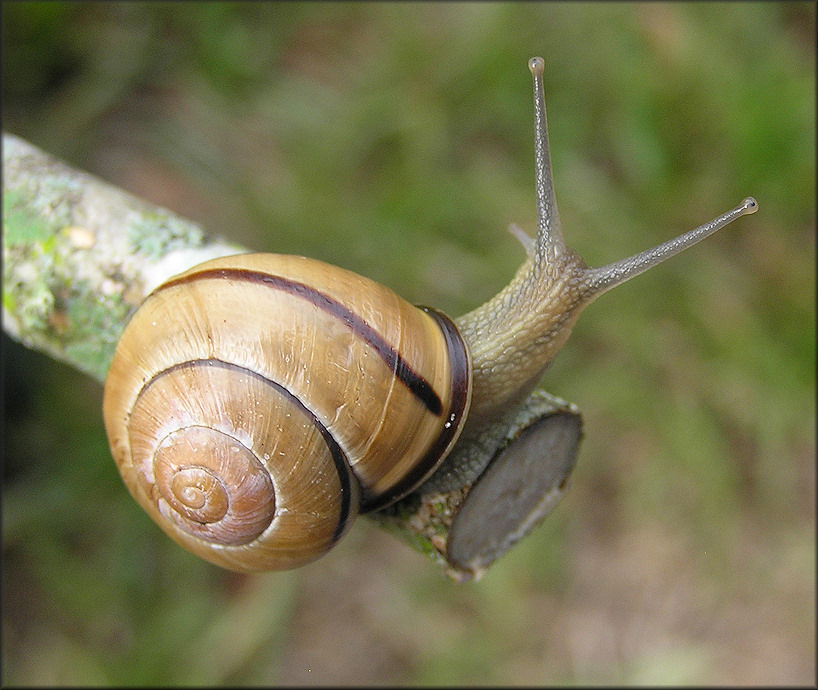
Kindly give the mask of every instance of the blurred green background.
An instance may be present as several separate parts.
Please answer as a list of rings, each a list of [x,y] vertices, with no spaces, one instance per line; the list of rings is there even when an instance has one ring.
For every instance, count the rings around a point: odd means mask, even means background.
[[[453,585],[422,557],[363,520],[332,553],[297,572],[240,577],[199,561],[169,542],[130,499],[110,458],[100,416],[101,385],[4,337],[4,424],[2,672],[4,684],[814,684],[815,673],[815,3],[602,4],[3,2],[3,127],[53,154],[254,249],[311,255],[376,278],[411,300],[460,315],[501,289],[522,260],[522,249],[505,231],[510,222],[534,229],[533,114],[528,57],[543,55],[556,191],[567,242],[595,266],[624,257],[707,221],[752,193],[761,209],[694,249],[605,296],[587,310],[543,383],[584,410],[586,431],[571,489],[551,517],[496,564],[478,584]]]

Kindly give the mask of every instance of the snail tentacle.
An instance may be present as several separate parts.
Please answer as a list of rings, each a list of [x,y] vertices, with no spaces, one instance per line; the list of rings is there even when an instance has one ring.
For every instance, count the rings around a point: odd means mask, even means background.
[[[556,264],[565,251],[565,247],[559,217],[554,187],[549,145],[543,81],[544,61],[542,57],[532,57],[528,64],[533,78],[535,127],[535,171],[537,207],[537,250],[534,268],[543,269]]]
[[[754,197],[747,197],[741,204],[711,221],[664,243],[625,259],[596,268],[585,269],[583,280],[588,286],[589,290],[588,299],[594,298],[653,267],[710,236],[739,217],[755,213],[758,207]]]

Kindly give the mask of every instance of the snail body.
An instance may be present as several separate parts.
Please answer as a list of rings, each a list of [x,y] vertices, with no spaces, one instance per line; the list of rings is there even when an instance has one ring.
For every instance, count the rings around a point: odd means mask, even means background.
[[[736,218],[757,210],[751,198],[713,221],[660,246],[601,268],[590,268],[563,243],[551,177],[540,57],[528,62],[534,79],[538,230],[536,239],[521,236],[528,256],[509,285],[487,303],[454,321],[434,310],[415,307],[374,281],[313,259],[275,254],[238,255],[205,262],[161,284],[134,314],[119,343],[106,380],[103,411],[112,454],[131,493],[158,524],[181,545],[209,561],[240,572],[295,568],[322,555],[344,535],[359,512],[373,511],[399,500],[426,480],[443,461],[465,427],[482,425],[516,404],[531,391],[566,340],[581,310],[599,295],[703,239]]]

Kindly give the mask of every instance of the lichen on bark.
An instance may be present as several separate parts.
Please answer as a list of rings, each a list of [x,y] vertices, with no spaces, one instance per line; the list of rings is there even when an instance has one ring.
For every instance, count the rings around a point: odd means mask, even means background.
[[[153,206],[86,173],[73,169],[13,135],[3,134],[4,201],[3,206],[3,319],[5,331],[31,348],[42,350],[103,381],[117,342],[127,320],[152,288],[167,277],[207,258],[246,251],[242,248],[220,240],[209,239],[198,224]]]

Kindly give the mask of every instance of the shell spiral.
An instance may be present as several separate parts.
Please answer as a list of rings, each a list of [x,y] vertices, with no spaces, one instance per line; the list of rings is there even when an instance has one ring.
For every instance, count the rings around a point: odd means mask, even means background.
[[[343,269],[302,257],[251,253],[207,262],[163,283],[139,308],[123,333],[106,380],[103,409],[111,450],[129,491],[165,532],[187,549],[216,564],[239,571],[295,568],[323,554],[344,535],[359,511],[376,510],[410,492],[436,469],[459,435],[470,404],[471,382],[469,352],[451,321],[441,314],[412,306],[381,285]]]

